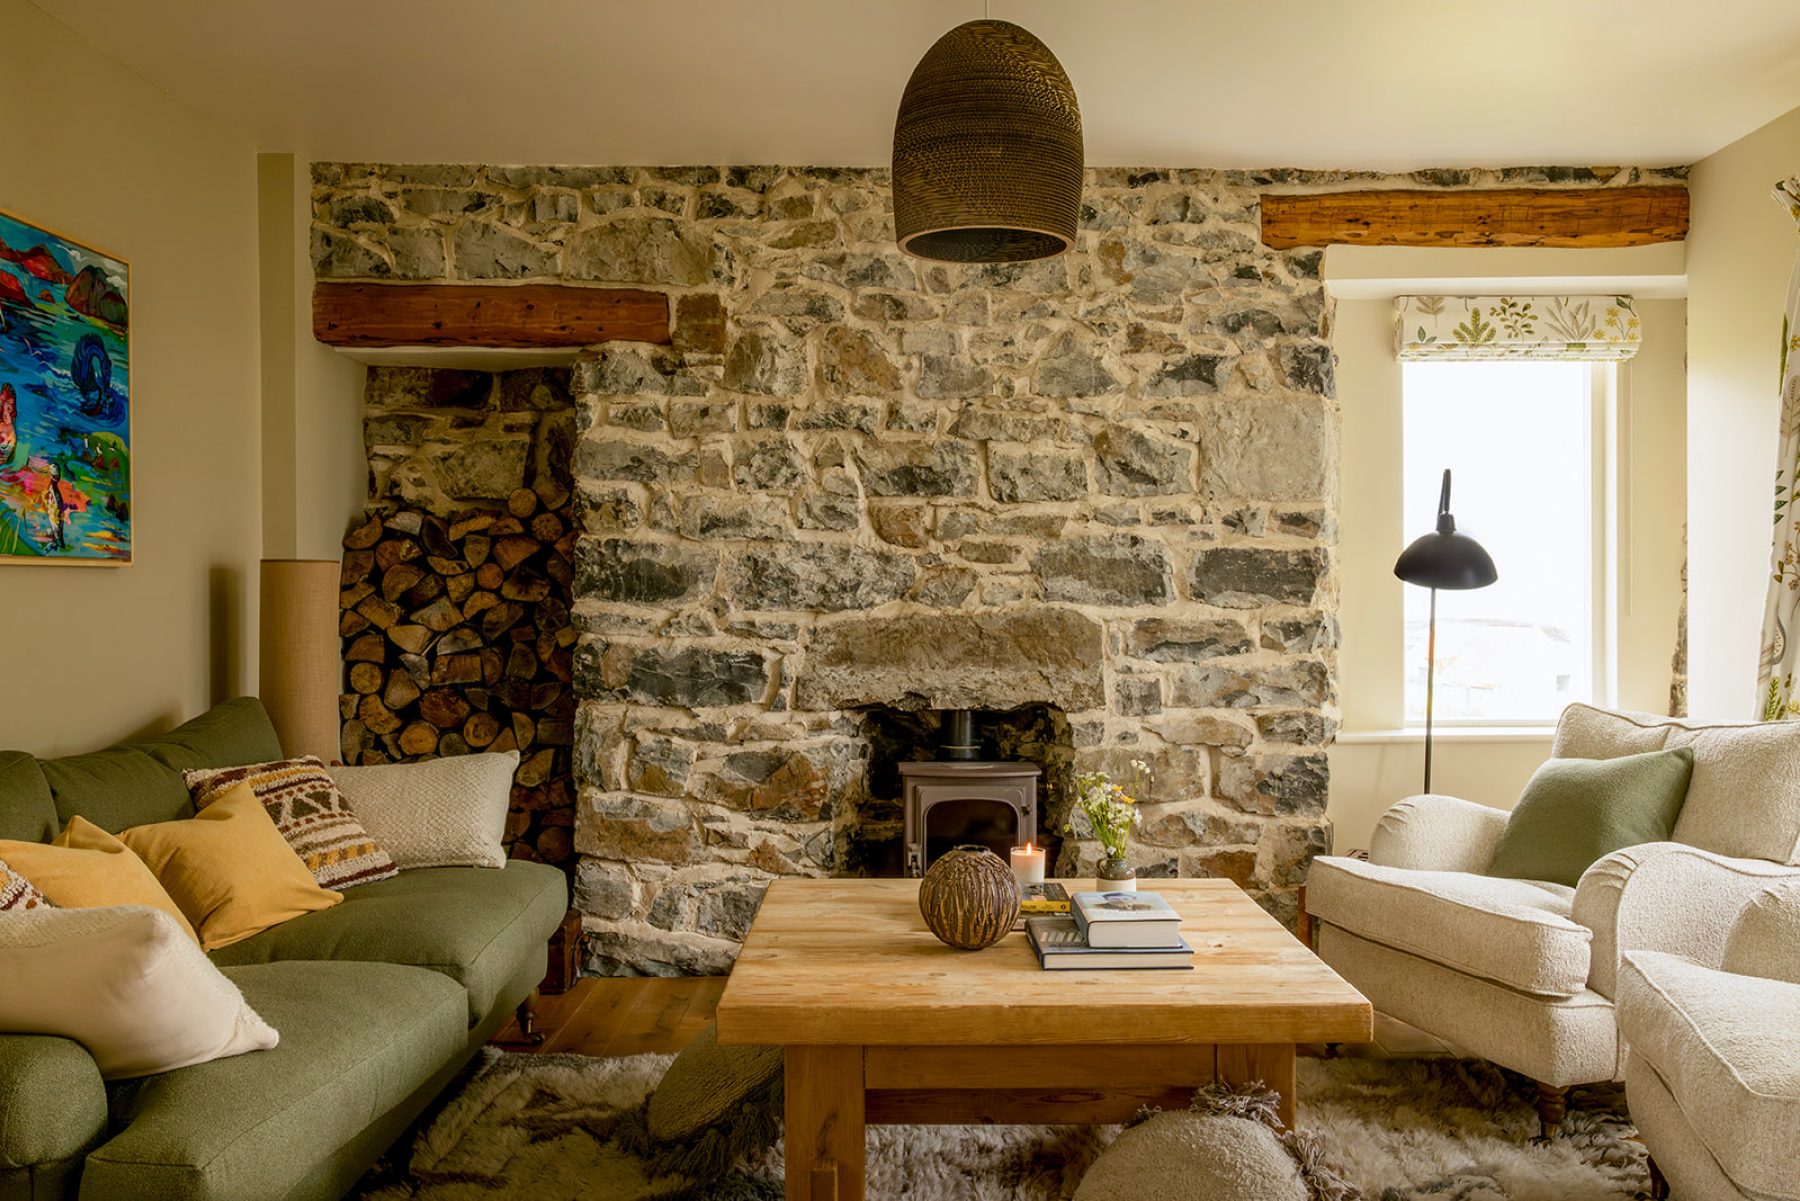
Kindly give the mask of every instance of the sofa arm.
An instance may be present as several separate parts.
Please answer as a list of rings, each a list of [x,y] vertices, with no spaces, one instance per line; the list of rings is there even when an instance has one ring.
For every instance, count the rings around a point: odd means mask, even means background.
[[[1589,986],[1604,997],[1615,998],[1619,961],[1628,951],[1647,950],[1678,954],[1715,969],[1722,964],[1728,934],[1742,908],[1771,882],[1800,878],[1800,869],[1757,859],[1733,859],[1681,843],[1648,843],[1616,851],[1593,864],[1579,881],[1572,907],[1571,919],[1593,931]]]
[[[1445,795],[1427,794],[1402,799],[1388,810],[1377,823],[1370,845],[1370,861],[1376,865],[1422,870],[1484,872],[1491,862],[1509,815],[1503,810]]]
[[[0,1169],[30,1168],[80,1157],[99,1142],[104,1135],[107,1118],[107,1097],[97,1064],[78,1042],[54,1036],[0,1034]]]

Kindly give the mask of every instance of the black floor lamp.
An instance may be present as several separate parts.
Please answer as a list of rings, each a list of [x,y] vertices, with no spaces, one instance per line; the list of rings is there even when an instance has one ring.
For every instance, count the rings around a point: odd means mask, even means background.
[[[1476,540],[1457,531],[1450,509],[1451,470],[1444,470],[1435,531],[1413,541],[1399,556],[1393,571],[1403,582],[1430,588],[1424,775],[1424,792],[1431,792],[1433,698],[1435,669],[1435,625],[1438,589],[1473,590],[1493,584],[1499,576],[1490,556]]]

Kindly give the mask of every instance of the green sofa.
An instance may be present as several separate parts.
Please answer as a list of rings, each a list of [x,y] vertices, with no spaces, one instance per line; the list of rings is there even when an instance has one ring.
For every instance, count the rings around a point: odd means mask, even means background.
[[[137,1080],[105,1083],[80,1044],[54,1037],[0,1033],[0,1201],[174,1199],[335,1198],[347,1191],[531,993],[545,974],[547,942],[568,907],[567,883],[560,869],[516,860],[504,868],[423,868],[345,891],[343,904],[287,922],[212,955],[280,1036],[279,1047]],[[47,841],[76,813],[111,831],[193,814],[180,770],[261,762],[282,757],[275,733],[258,700],[241,697],[159,737],[54,761],[0,751],[0,838]]]

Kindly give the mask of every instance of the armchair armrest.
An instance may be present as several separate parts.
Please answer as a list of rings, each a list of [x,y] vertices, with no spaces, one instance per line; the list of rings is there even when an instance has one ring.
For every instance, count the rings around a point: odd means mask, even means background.
[[[1372,836],[1369,857],[1372,863],[1383,866],[1425,870],[1484,872],[1491,862],[1509,815],[1503,810],[1445,795],[1427,794],[1402,799],[1381,817]]]
[[[101,1141],[108,1116],[106,1092],[96,1063],[80,1043],[54,1036],[0,1034],[0,1170],[32,1168],[77,1158]]]
[[[1744,905],[1770,884],[1800,877],[1800,868],[1763,860],[1730,858],[1681,843],[1646,843],[1614,852],[1592,865],[1579,881],[1572,907],[1571,919],[1593,931],[1589,986],[1607,998],[1615,998],[1618,967],[1626,951],[1647,950],[1678,954],[1716,970],[1723,962],[1727,937]]]
[[[1761,890],[1741,910],[1727,941],[1722,966],[1728,972],[1800,984],[1800,870],[1793,877]]]

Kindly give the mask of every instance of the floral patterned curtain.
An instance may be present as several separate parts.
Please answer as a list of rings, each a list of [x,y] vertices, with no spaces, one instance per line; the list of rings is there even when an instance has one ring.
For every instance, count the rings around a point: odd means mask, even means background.
[[[1757,698],[1764,720],[1782,720],[1800,715],[1800,698],[1795,697],[1795,677],[1800,665],[1800,645],[1790,636],[1800,615],[1800,503],[1795,503],[1796,489],[1800,484],[1800,258],[1797,254],[1788,291],[1780,352],[1780,445],[1774,509],[1775,530],[1771,576],[1764,618]],[[1773,194],[1800,226],[1800,175],[1778,184]]]
[[[1403,296],[1396,299],[1396,341],[1398,356],[1404,360],[1486,360],[1490,359],[1617,360],[1633,358],[1641,344],[1641,323],[1631,297],[1493,296]]]

